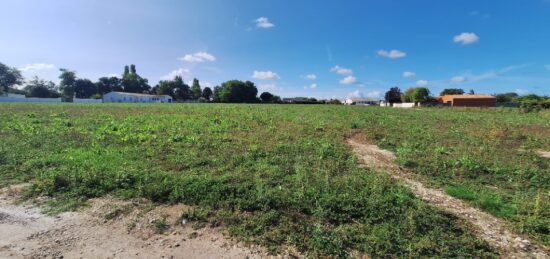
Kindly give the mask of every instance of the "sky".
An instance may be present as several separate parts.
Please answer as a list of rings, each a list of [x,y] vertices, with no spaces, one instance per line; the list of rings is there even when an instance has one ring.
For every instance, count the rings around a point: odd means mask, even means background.
[[[79,77],[96,80],[100,77],[122,74],[124,65],[135,64],[139,75],[148,78],[152,87],[160,80],[181,75],[188,84],[195,76],[203,85],[212,87],[231,79],[254,81],[260,92],[268,91],[284,97],[305,96],[321,98],[371,97],[380,99],[390,87],[397,86],[403,90],[417,86],[428,87],[434,96],[446,88],[461,88],[487,94],[510,92],[550,95],[550,0],[322,0],[183,0],[0,0],[0,62],[21,69],[27,80],[35,76],[57,82],[60,68],[74,69]]]

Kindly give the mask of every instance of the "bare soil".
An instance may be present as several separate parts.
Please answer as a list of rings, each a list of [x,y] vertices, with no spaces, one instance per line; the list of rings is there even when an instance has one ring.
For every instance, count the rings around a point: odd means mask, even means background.
[[[357,135],[346,140],[363,165],[373,169],[387,172],[393,178],[402,182],[412,190],[417,197],[434,206],[442,209],[453,214],[471,224],[477,229],[477,235],[499,251],[503,258],[550,258],[550,253],[548,248],[534,243],[525,236],[516,234],[509,231],[504,221],[478,209],[459,199],[452,197],[441,190],[427,187],[414,175],[399,167],[395,162],[395,156],[392,152],[380,149],[378,146],[370,144],[364,136]]]
[[[218,228],[209,226],[199,229],[193,229],[192,223],[179,221],[180,214],[189,207],[183,205],[165,206],[150,206],[146,201],[122,201],[110,198],[95,199],[90,202],[90,206],[78,212],[65,213],[58,216],[46,216],[33,204],[14,204],[18,199],[18,187],[0,190],[0,258],[260,258],[271,257],[261,248],[253,245],[248,246],[225,237]],[[154,219],[166,218],[168,225],[167,231],[161,235],[153,225]]]
[[[541,150],[537,151],[537,153],[540,157],[545,158],[550,158],[550,151],[546,151]]]

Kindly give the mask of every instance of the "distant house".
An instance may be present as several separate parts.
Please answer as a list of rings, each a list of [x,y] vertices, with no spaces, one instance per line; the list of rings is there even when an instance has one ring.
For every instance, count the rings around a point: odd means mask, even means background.
[[[295,103],[304,102],[308,100],[307,98],[303,97],[295,97],[293,98],[283,98],[282,101],[286,103]]]
[[[374,105],[379,105],[380,101],[376,99],[368,98],[347,98],[345,102],[346,105],[369,105],[367,106]]]
[[[0,98],[26,98],[26,96],[21,94],[5,93],[4,94],[0,94]]]
[[[437,97],[437,101],[440,103],[456,107],[496,107],[496,97],[488,95],[446,95]]]
[[[118,92],[111,92],[103,95],[103,102],[106,103],[171,103],[173,100],[171,96],[167,95],[160,95],[140,94],[136,93]]]

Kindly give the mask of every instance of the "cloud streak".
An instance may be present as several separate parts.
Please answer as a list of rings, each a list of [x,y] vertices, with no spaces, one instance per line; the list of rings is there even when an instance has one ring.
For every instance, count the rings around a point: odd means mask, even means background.
[[[473,44],[479,42],[480,38],[475,33],[469,32],[464,32],[460,34],[455,36],[454,36],[453,40],[455,43],[459,43],[463,45],[468,45]]]
[[[383,50],[379,50],[377,53],[379,56],[392,59],[396,59],[403,58],[407,56],[407,53],[403,52],[399,50],[389,50],[391,51]]]
[[[258,28],[264,29],[268,29],[276,26],[271,22],[269,20],[267,17],[261,17],[255,20],[256,26]]]
[[[253,78],[263,80],[276,80],[280,79],[280,77],[277,73],[270,71],[254,71],[252,77]]]
[[[191,54],[187,54],[183,57],[179,58],[179,60],[188,62],[193,63],[209,62],[213,62],[216,61],[216,57],[209,53],[205,52],[196,52],[198,53]]]
[[[56,66],[52,64],[38,63],[34,63],[36,64],[30,64],[18,69],[24,72],[28,72],[37,71],[41,70],[52,69],[56,68]]]

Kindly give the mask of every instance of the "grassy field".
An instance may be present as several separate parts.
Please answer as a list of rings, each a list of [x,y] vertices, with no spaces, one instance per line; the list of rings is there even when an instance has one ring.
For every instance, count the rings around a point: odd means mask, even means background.
[[[430,256],[455,257],[491,257],[497,254],[476,237],[465,223],[420,201],[406,188],[392,180],[384,173],[361,168],[345,142],[346,137],[358,132],[364,133],[380,146],[396,152],[398,162],[420,176],[427,182],[508,221],[516,231],[527,234],[544,244],[550,245],[550,161],[536,155],[535,150],[550,150],[550,112],[520,114],[516,110],[444,109],[426,109],[410,110],[322,105],[150,105],[0,104],[0,186],[32,181],[31,196],[48,195],[55,198],[51,205],[54,212],[77,208],[90,198],[109,194],[124,198],[144,197],[158,203],[183,203],[196,206],[196,211],[181,212],[183,217],[222,226],[232,235],[244,240],[261,244],[275,252],[285,246],[293,246],[307,255],[345,257],[353,250],[382,258],[390,254],[406,257]]]

